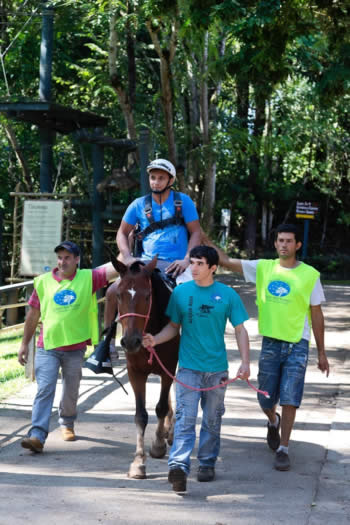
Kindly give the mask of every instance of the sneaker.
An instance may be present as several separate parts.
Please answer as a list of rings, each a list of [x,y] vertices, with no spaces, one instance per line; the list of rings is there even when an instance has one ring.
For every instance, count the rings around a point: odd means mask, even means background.
[[[279,419],[277,427],[270,425],[268,421],[267,425],[268,429],[267,436],[267,442],[269,447],[274,451],[276,451],[280,445],[280,437],[279,432],[281,419],[279,414],[277,412],[276,415]]]
[[[290,469],[290,462],[288,454],[284,452],[281,450],[276,453],[276,456],[274,466],[276,470],[282,471],[286,471]]]
[[[65,427],[61,427],[61,429],[62,439],[65,441],[73,441],[75,440],[75,436],[74,429]]]
[[[197,473],[197,480],[200,482],[209,482],[214,480],[215,476],[215,471],[214,467],[204,466],[199,466]]]
[[[173,486],[173,490],[176,492],[186,492],[186,487],[187,477],[185,472],[180,468],[176,468],[169,470],[168,476],[168,480]]]
[[[26,437],[21,441],[21,445],[22,447],[30,450],[33,452],[39,453],[42,452],[44,444],[37,438],[35,437]]]

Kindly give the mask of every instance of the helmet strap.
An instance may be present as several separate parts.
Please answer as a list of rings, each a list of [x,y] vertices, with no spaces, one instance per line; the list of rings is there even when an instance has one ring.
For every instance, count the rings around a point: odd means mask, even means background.
[[[152,190],[151,188],[151,193],[158,194],[160,195],[167,191],[169,189],[171,189],[171,186],[167,186],[162,190]]]
[[[172,176],[168,174],[169,180],[168,184],[164,189],[160,190],[152,190],[151,188],[151,193],[158,194],[160,195],[165,192],[169,189],[171,189],[172,185],[173,184],[169,184],[171,178],[173,178]]]

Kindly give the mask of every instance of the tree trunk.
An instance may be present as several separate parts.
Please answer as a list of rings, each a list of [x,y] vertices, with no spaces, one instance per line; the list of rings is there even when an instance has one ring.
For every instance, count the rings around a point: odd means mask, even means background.
[[[249,83],[246,75],[238,75],[236,85],[236,90],[237,94],[236,98],[237,116],[237,127],[240,127],[245,133],[246,141],[248,141],[249,132],[248,127],[249,101]],[[247,159],[247,151],[248,143],[247,146],[242,148],[242,153],[244,154],[238,156],[236,160],[237,172],[238,177],[242,179],[242,180],[246,180],[248,170]]]
[[[199,132],[200,122],[200,116],[199,112],[200,104],[200,97],[198,89],[198,76],[195,71],[196,62],[194,54],[188,51],[192,60],[187,60],[187,72],[189,97],[185,99],[185,120],[188,131],[186,144],[187,156],[186,160],[187,170],[187,178],[186,180],[187,192],[196,203],[199,210],[201,206],[199,202],[197,204],[197,198],[199,194],[198,190],[200,182],[201,165],[200,160],[200,147],[201,141]]]
[[[260,165],[260,152],[265,122],[265,97],[255,93],[255,101],[256,105],[255,110],[254,128],[253,132],[254,148],[249,160],[249,166],[248,187],[252,198],[246,216],[246,221],[244,246],[249,256],[254,256],[256,245],[257,219],[257,204],[258,200],[257,189],[257,181]]]
[[[261,223],[261,237],[263,246],[265,246],[267,242],[267,227],[268,207],[265,201],[262,204]]]
[[[209,232],[211,231],[213,223],[212,210],[212,204],[215,198],[215,186],[213,183],[212,164],[210,143],[209,126],[209,109],[208,86],[208,52],[209,36],[208,31],[206,31],[203,43],[203,50],[201,68],[200,110],[200,125],[201,127],[205,166],[204,170],[205,176],[204,184],[203,215],[203,219],[202,221],[204,229]]]
[[[136,141],[138,137],[135,124],[133,112],[133,105],[136,67],[135,64],[135,56],[132,50],[132,44],[131,46],[132,36],[129,30],[127,37],[128,45],[128,57],[130,62],[128,68],[128,88],[124,87],[121,75],[119,75],[117,66],[118,62],[118,58],[117,45],[118,41],[116,29],[117,14],[113,13],[110,18],[109,31],[109,55],[108,59],[109,65],[109,72],[110,82],[117,95],[126,124],[128,138]]]
[[[153,29],[151,21],[147,21],[146,23],[148,30],[156,51],[160,59],[161,98],[165,123],[165,131],[168,147],[168,158],[176,167],[177,163],[177,157],[173,117],[173,99],[172,76],[171,68],[175,55],[177,42],[178,24],[177,18],[171,25],[171,34],[168,47],[166,50],[160,43],[158,33],[157,31]],[[180,189],[185,187],[183,176],[180,173],[179,181]]]
[[[30,175],[28,166],[25,158],[18,143],[15,133],[11,126],[1,117],[0,121],[4,129],[8,139],[15,153],[18,162],[21,168],[23,177],[23,181],[26,187],[28,192],[33,192],[32,181]]]
[[[213,94],[209,99],[208,78],[208,61],[209,35],[207,31],[204,38],[202,70],[201,108],[201,120],[203,136],[204,157],[206,162],[205,169],[204,200],[204,208],[203,225],[208,232],[213,231],[214,221],[214,215],[216,188],[216,160],[212,145],[211,129],[215,129],[217,120],[217,104],[221,91],[221,81],[212,90]],[[219,45],[219,56],[222,57],[225,52],[225,36],[222,36]]]
[[[269,102],[267,106],[266,131],[264,143],[264,170],[265,174],[264,181],[264,187],[267,188],[268,183],[268,179],[271,179],[273,168],[271,145],[272,124],[271,113],[271,107]],[[268,240],[268,218],[269,202],[265,200],[262,203],[261,230],[261,236],[262,244],[265,248]]]

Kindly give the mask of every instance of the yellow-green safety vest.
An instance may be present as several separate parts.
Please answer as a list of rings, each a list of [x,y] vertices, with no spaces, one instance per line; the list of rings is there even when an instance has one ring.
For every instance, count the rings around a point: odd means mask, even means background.
[[[94,345],[98,343],[98,332],[97,303],[96,294],[92,294],[92,270],[77,270],[73,280],[65,279],[59,282],[54,279],[51,272],[39,276],[34,279],[34,287],[37,292],[40,302],[45,350],[76,344],[90,339]]]
[[[271,260],[260,259],[257,265],[256,283],[259,333],[262,335],[293,343],[299,341],[302,337],[306,315],[308,315],[311,327],[310,306],[310,297],[316,282],[320,275],[318,271],[305,263],[301,263],[293,269],[287,269],[280,266],[279,259]]]

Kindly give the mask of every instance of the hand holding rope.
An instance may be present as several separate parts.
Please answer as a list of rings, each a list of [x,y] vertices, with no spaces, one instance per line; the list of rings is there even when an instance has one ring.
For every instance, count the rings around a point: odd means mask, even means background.
[[[176,382],[180,384],[184,387],[196,391],[208,391],[216,389],[234,382],[238,379],[240,379],[240,375],[214,386],[205,388],[199,388],[188,385],[184,383],[179,380],[174,376],[168,370],[161,361],[155,350],[152,346],[146,346],[147,350],[150,352],[150,356],[148,362],[151,365],[153,361],[153,356],[154,356],[163,370]],[[258,393],[265,396],[266,398],[270,398],[270,397],[267,391],[263,391],[259,389],[252,385],[248,379],[246,379],[248,386]]]

